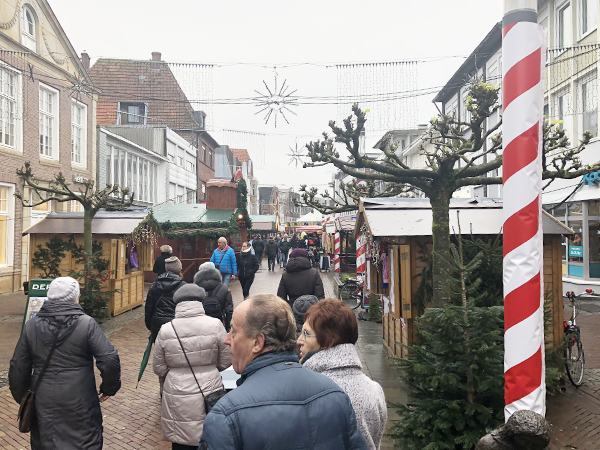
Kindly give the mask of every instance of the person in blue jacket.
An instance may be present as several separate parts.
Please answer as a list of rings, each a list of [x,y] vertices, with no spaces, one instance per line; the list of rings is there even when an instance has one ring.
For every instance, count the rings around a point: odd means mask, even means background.
[[[347,394],[330,378],[301,366],[295,353],[296,324],[290,305],[273,294],[258,294],[249,297],[234,310],[230,331],[225,340],[225,344],[229,345],[234,371],[242,376],[237,381],[238,387],[220,399],[205,418],[199,449],[222,450],[304,449],[323,450],[367,450],[366,442],[358,427],[353,407]]]
[[[227,241],[225,237],[220,237],[218,240],[218,248],[214,250],[210,260],[220,272],[222,277],[222,284],[229,285],[231,279],[236,279],[237,267],[235,252],[232,248],[227,245]]]

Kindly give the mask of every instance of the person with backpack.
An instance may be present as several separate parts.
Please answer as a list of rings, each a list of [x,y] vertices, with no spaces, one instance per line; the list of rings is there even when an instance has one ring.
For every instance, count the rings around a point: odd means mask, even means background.
[[[175,316],[175,304],[173,300],[173,296],[178,289],[187,283],[180,276],[182,269],[182,262],[176,257],[170,257],[165,260],[165,272],[159,275],[152,284],[148,292],[145,305],[145,324],[147,328],[151,333],[153,343],[155,341],[160,329],[165,323],[169,323]],[[162,396],[164,381],[164,377],[159,377],[160,395]]]
[[[212,262],[208,262],[201,264],[198,271],[194,277],[194,284],[203,288],[206,292],[206,296],[202,302],[204,311],[206,315],[219,319],[224,325],[227,332],[230,332],[230,325],[234,307],[231,293],[228,285],[223,283],[220,271],[216,269]]]

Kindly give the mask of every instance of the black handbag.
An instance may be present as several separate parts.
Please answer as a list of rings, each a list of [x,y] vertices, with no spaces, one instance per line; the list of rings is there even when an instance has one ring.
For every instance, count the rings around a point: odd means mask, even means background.
[[[20,432],[25,433],[29,433],[36,419],[35,400],[35,394],[43,376],[47,369],[51,358],[57,345],[58,335],[62,329],[62,325],[57,331],[51,348],[43,367],[39,374],[35,384],[24,396],[21,401],[18,413],[18,427]]]
[[[188,365],[190,369],[202,396],[204,400],[205,409],[205,413],[208,414],[221,398],[225,396],[228,393],[222,388],[205,396],[202,390],[190,363],[182,343],[174,326],[171,321],[171,326],[172,326],[180,345]]]

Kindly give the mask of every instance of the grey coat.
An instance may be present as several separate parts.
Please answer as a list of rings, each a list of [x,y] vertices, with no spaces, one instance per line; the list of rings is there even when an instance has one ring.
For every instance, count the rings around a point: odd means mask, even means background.
[[[331,348],[315,352],[310,358],[303,360],[304,367],[327,376],[337,383],[348,395],[354,409],[358,426],[370,450],[379,449],[386,425],[387,419],[387,410],[384,392],[381,386],[363,373],[359,357],[353,344],[342,344]]]
[[[34,384],[51,348],[57,329],[62,325],[56,348],[36,393],[37,424],[33,428],[31,434],[31,447],[35,450],[101,450],[103,443],[102,415],[95,380],[93,363],[94,357],[102,379],[99,392],[114,396],[121,386],[119,356],[94,319],[84,314],[82,307],[73,302],[55,300],[45,302],[39,313],[27,323],[10,362],[9,377],[10,390],[15,401],[19,403],[30,387]]]

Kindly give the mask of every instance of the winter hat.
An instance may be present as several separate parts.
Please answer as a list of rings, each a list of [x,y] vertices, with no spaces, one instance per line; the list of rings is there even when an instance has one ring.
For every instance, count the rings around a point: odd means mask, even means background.
[[[290,258],[294,258],[301,257],[308,258],[308,252],[304,249],[297,248],[292,251],[289,256]]]
[[[206,292],[203,288],[198,286],[195,284],[185,284],[176,290],[175,294],[173,296],[173,300],[175,304],[186,301],[197,301],[202,302],[206,297]]]
[[[49,300],[68,301],[77,302],[80,292],[80,287],[78,281],[70,277],[59,277],[52,281],[47,292],[47,299]]]
[[[212,280],[220,282],[222,281],[222,276],[219,270],[215,267],[214,263],[210,262],[206,262],[201,264],[197,272],[194,277],[194,283],[198,285],[205,280]]]
[[[160,247],[160,251],[164,253],[167,253],[172,254],[173,251],[171,246],[169,245],[163,245]]]
[[[294,302],[292,308],[295,319],[297,325],[302,325],[304,322],[304,317],[307,310],[313,305],[319,301],[317,297],[313,295],[304,295],[297,298]]]
[[[180,260],[176,257],[172,256],[166,259],[165,260],[165,270],[173,273],[178,274],[182,271],[182,264]]]

